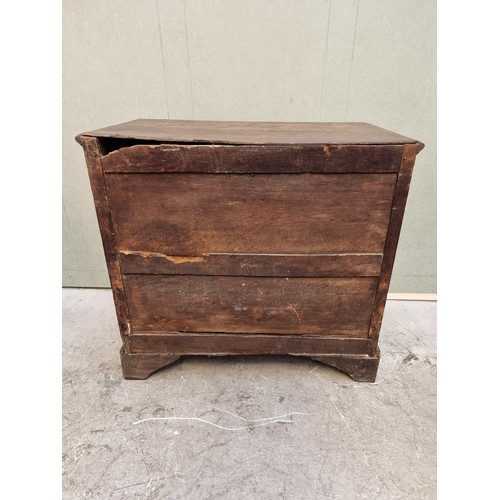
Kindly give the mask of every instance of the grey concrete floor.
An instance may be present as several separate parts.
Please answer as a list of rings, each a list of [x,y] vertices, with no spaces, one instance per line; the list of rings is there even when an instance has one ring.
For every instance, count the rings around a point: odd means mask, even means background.
[[[376,384],[357,383],[335,369],[304,359],[282,357],[186,358],[142,381],[123,380],[118,353],[120,342],[110,290],[64,289],[63,294],[63,491],[64,499],[322,499],[433,499],[436,494],[436,302],[388,301],[380,339],[382,356]]]

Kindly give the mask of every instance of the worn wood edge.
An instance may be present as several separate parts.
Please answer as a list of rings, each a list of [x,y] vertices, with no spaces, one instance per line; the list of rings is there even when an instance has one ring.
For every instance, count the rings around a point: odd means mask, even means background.
[[[380,358],[380,351],[377,349],[373,355],[338,355],[312,356],[311,359],[333,367],[347,374],[356,382],[363,382],[374,383],[377,375]]]
[[[417,153],[417,144],[404,145],[400,170],[398,176],[392,204],[392,210],[389,222],[384,249],[384,253],[379,280],[372,313],[368,335],[372,343],[371,354],[375,355],[378,348],[378,340],[388,292],[393,267],[403,219],[413,168]]]
[[[223,145],[219,144],[195,145],[161,143],[152,145],[140,144],[119,148],[102,156],[103,169],[107,174],[128,173],[227,173],[243,174],[248,173],[264,174],[335,173],[398,173],[403,145],[336,145],[332,144],[279,146],[275,145]]]
[[[381,144],[404,144],[417,142],[416,140],[391,131],[376,125],[365,122],[318,122],[306,121],[299,122],[247,121],[187,120],[155,119],[148,119],[141,118],[91,131],[85,131],[83,135],[102,138],[157,140],[169,142],[239,144],[296,144],[302,140],[307,144],[321,143],[330,141],[337,144],[351,143],[372,145]],[[346,138],[341,138],[342,133],[348,128],[357,128],[353,136]],[[321,139],[307,138],[311,135],[329,133],[329,140],[324,135]],[[170,125],[174,125],[176,129],[168,130]],[[274,141],[276,134],[280,139]],[[254,137],[250,141],[247,136]],[[338,127],[335,131],[331,126]],[[329,130],[325,131],[326,126]]]
[[[75,140],[78,144],[84,148],[85,148],[85,138],[87,137],[91,137],[93,136],[88,136],[84,134],[78,134],[75,138]]]
[[[159,353],[137,354],[126,352],[123,346],[120,350],[120,354],[123,377],[127,379],[146,379],[153,373],[173,363],[178,360],[180,356],[176,355],[163,354]]]
[[[387,300],[415,301],[437,301],[437,293],[387,293]]]
[[[252,254],[230,253],[209,253],[198,256],[175,256],[158,253],[121,250],[119,254],[122,272],[126,274],[179,274],[227,276],[282,277],[375,277],[379,275],[381,267],[383,254],[379,253],[315,254]]]
[[[109,206],[104,174],[102,170],[101,159],[101,152],[98,139],[79,135],[76,141],[83,146],[99,227],[111,286],[120,333],[123,341],[130,332],[130,321],[128,312],[122,275],[119,258],[115,250],[116,246],[115,244],[113,223]],[[127,346],[126,341],[123,345]]]

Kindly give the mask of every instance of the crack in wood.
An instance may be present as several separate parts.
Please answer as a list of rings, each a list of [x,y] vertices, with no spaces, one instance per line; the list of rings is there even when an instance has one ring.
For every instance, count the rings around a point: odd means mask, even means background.
[[[124,255],[134,255],[142,257],[146,259],[150,257],[156,257],[163,258],[176,264],[190,263],[197,262],[205,262],[205,257],[195,256],[172,256],[154,252],[149,252],[131,251],[123,250],[119,252]]]

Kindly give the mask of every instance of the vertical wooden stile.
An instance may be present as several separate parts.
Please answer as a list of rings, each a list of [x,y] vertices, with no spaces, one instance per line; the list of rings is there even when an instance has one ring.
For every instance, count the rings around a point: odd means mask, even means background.
[[[110,209],[109,208],[105,180],[102,168],[101,161],[102,152],[99,142],[97,138],[80,135],[76,139],[83,146],[99,227],[104,249],[105,257],[113,295],[120,332],[122,338],[124,351],[128,353],[128,336],[130,333],[130,323],[123,283],[120,265],[119,256],[116,250],[115,236]]]
[[[371,355],[375,355],[378,350],[378,340],[388,292],[393,267],[409,188],[414,164],[418,150],[419,144],[408,144],[404,146],[401,165],[397,180],[384,250],[384,254],[374,306],[369,331],[369,337],[371,340]]]

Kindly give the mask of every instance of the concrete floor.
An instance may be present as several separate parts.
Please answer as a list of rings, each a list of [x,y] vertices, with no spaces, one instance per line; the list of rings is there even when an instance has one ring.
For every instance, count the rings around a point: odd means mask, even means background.
[[[193,358],[183,359],[143,381],[122,380],[118,353],[120,342],[110,290],[64,289],[63,297],[63,499],[70,499],[308,499],[433,499],[436,495],[436,302],[388,301],[380,341],[382,356],[376,384],[356,383],[339,371],[312,361],[285,357]],[[169,419],[144,420],[152,417]]]

